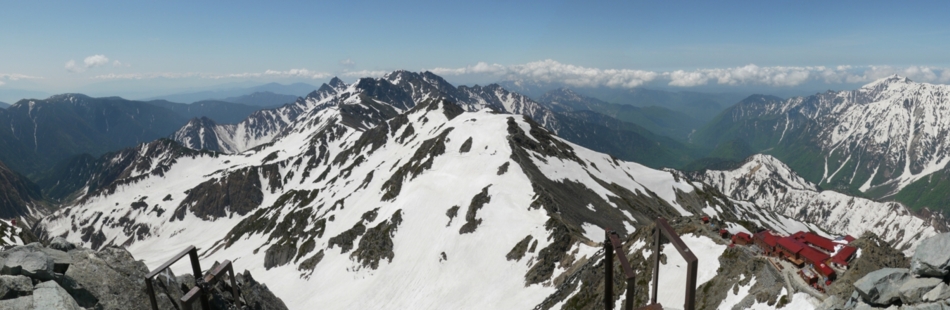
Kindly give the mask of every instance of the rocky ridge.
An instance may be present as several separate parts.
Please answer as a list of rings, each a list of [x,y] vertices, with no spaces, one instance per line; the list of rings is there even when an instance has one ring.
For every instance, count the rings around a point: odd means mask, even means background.
[[[145,276],[149,271],[142,261],[136,261],[127,250],[117,247],[106,247],[98,251],[79,247],[60,238],[55,238],[47,246],[37,243],[17,246],[0,251],[0,309],[152,309],[145,285]],[[212,290],[210,301],[213,309],[287,309],[283,302],[246,272],[234,275],[240,296],[231,296],[229,282],[219,282]],[[156,291],[156,298],[160,309],[180,309],[179,300],[194,284],[194,277],[188,273],[177,277],[170,271],[157,276],[152,280]],[[236,307],[238,300],[245,307]]]
[[[870,272],[855,282],[853,294],[848,299],[836,298],[830,298],[821,305],[820,309],[883,309],[887,308],[914,309],[950,309],[950,286],[947,285],[950,280],[950,233],[945,233],[928,238],[921,242],[918,250],[910,260],[910,268],[884,268]]]

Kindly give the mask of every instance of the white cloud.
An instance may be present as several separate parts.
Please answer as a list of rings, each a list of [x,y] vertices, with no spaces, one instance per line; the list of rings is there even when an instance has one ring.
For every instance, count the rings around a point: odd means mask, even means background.
[[[480,62],[475,65],[459,68],[445,68],[439,67],[427,70],[438,75],[454,75],[477,74],[494,74],[498,75],[506,73],[508,69],[504,66],[499,64],[489,64],[484,62]]]
[[[22,79],[44,79],[41,77],[32,76],[20,74],[10,74],[0,73],[0,79],[3,79],[16,81]]]
[[[76,61],[72,60],[66,61],[65,68],[68,72],[79,73],[86,71],[88,69],[106,65],[110,63],[110,59],[106,56],[99,54],[89,56],[84,59],[82,64],[78,64]],[[122,63],[117,60],[113,63],[115,67],[116,66],[120,66]]]
[[[362,70],[358,71],[347,71],[340,74],[347,77],[371,77],[376,78],[381,77],[391,71],[373,70]]]
[[[436,74],[457,76],[482,74],[493,75],[500,79],[525,80],[562,83],[570,86],[593,87],[602,86],[620,88],[630,88],[653,82],[661,82],[671,86],[682,87],[692,87],[711,84],[732,86],[745,85],[760,85],[776,87],[790,87],[812,82],[831,84],[851,83],[866,83],[895,74],[906,76],[915,81],[933,83],[950,83],[950,69],[918,66],[903,67],[877,66],[861,66],[841,65],[833,67],[817,66],[771,66],[765,67],[752,64],[739,67],[668,71],[664,72],[630,69],[609,69],[593,68],[561,63],[549,59],[530,63],[511,65],[490,64],[483,62],[460,68],[448,68],[440,67],[428,70]]]
[[[558,82],[574,86],[599,86],[622,87],[635,87],[651,81],[660,76],[658,73],[650,71],[625,69],[605,69],[591,68],[561,63],[548,58],[547,60],[532,62],[524,64],[506,66],[498,64],[490,64],[483,62],[460,68],[440,68],[428,69],[433,73],[443,75],[488,74],[510,79],[523,80],[533,80],[547,82]]]
[[[106,56],[98,54],[91,56],[87,57],[84,59],[84,63],[86,68],[91,68],[101,66],[109,63],[109,60]]]
[[[352,68],[356,66],[355,62],[348,58],[340,61],[340,65],[341,65],[347,68]]]
[[[65,65],[65,69],[70,72],[75,72],[73,73],[81,72],[85,70],[82,66],[78,66],[74,60],[68,60]]]
[[[2,86],[6,84],[5,82],[1,81],[0,82],[0,86]]]
[[[130,67],[130,64],[120,62],[119,60],[114,60],[112,64],[114,68],[115,67]]]
[[[135,80],[159,78],[177,79],[184,78],[218,79],[239,78],[257,78],[266,77],[289,78],[295,77],[298,78],[321,79],[331,77],[330,73],[313,71],[306,69],[291,69],[286,71],[272,70],[267,70],[263,72],[251,72],[224,74],[204,73],[192,72],[178,73],[166,72],[150,73],[104,74],[91,77],[97,79],[113,80],[118,79],[131,79]]]

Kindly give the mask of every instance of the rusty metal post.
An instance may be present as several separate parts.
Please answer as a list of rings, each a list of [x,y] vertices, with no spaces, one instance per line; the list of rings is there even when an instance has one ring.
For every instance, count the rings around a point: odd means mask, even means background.
[[[651,304],[657,304],[658,284],[660,265],[660,256],[661,252],[662,234],[658,224],[657,226],[654,230],[655,239],[654,248],[654,253],[655,257],[654,262],[653,277],[652,282],[653,284],[651,296]]]
[[[147,289],[152,307],[152,309],[158,309],[157,301],[155,295],[153,285],[151,279],[152,278],[146,278],[146,283]]]
[[[611,231],[609,228],[605,230],[605,239],[604,243],[605,251],[604,266],[605,274],[604,278],[605,282],[604,301],[606,310],[613,310],[613,273],[614,249],[612,245],[610,237]]]
[[[686,293],[684,305],[684,310],[695,310],[695,300],[696,288],[697,274],[698,262],[694,256],[693,260],[688,262],[687,267],[687,272]]]
[[[624,305],[624,310],[633,310],[634,306],[635,280],[633,277],[627,279],[627,284],[626,299]]]
[[[192,263],[193,274],[196,281],[196,287],[198,287],[201,292],[198,296],[201,305],[203,310],[211,310],[210,305],[205,295],[204,288],[201,287],[201,283],[197,282],[201,279],[202,272],[200,267],[200,263],[198,258],[197,249],[192,247],[189,253],[190,259]]]
[[[236,281],[234,274],[233,268],[233,264],[229,261],[228,262],[227,270],[230,277],[232,296],[234,299],[236,304],[240,306],[244,305],[243,304],[240,300],[239,296],[238,295]]]

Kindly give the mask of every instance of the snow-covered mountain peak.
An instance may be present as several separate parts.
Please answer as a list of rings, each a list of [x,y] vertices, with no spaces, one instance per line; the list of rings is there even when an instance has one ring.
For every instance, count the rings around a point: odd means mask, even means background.
[[[715,181],[715,184],[721,184],[723,192],[728,194],[752,184],[777,183],[789,188],[803,190],[817,191],[817,187],[800,176],[784,163],[772,156],[761,154],[756,154],[746,159],[742,165],[736,169],[724,171],[711,171],[706,175],[716,175],[722,178]]]
[[[879,202],[864,198],[855,197],[832,191],[821,190],[814,184],[800,177],[785,164],[772,156],[764,155],[754,155],[746,160],[741,166],[731,170],[709,170],[690,174],[688,178],[711,185],[733,199],[752,202],[759,207],[803,221],[816,224],[831,234],[859,236],[868,231],[873,232],[907,254],[912,254],[918,242],[937,233],[937,226],[944,226],[942,218],[938,217],[925,219],[915,214],[899,203],[893,202]]]
[[[895,84],[910,84],[915,82],[906,77],[901,76],[894,73],[893,75],[873,81],[861,87],[863,88],[870,89],[878,88],[882,86],[890,85]]]

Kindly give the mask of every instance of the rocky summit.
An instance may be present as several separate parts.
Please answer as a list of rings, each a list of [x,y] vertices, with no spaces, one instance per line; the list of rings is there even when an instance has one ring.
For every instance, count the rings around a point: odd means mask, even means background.
[[[149,270],[143,262],[137,260],[125,249],[118,247],[104,247],[98,251],[76,246],[61,238],[54,238],[47,246],[37,242],[13,247],[0,252],[0,309],[152,309],[144,279]],[[248,271],[234,275],[239,296],[232,296],[229,281],[219,281],[211,289],[210,305],[212,309],[287,309],[283,302],[272,294],[267,286],[256,281]],[[181,297],[196,284],[192,274],[176,276],[170,271],[161,273],[152,279],[157,301],[160,309],[179,309]]]

